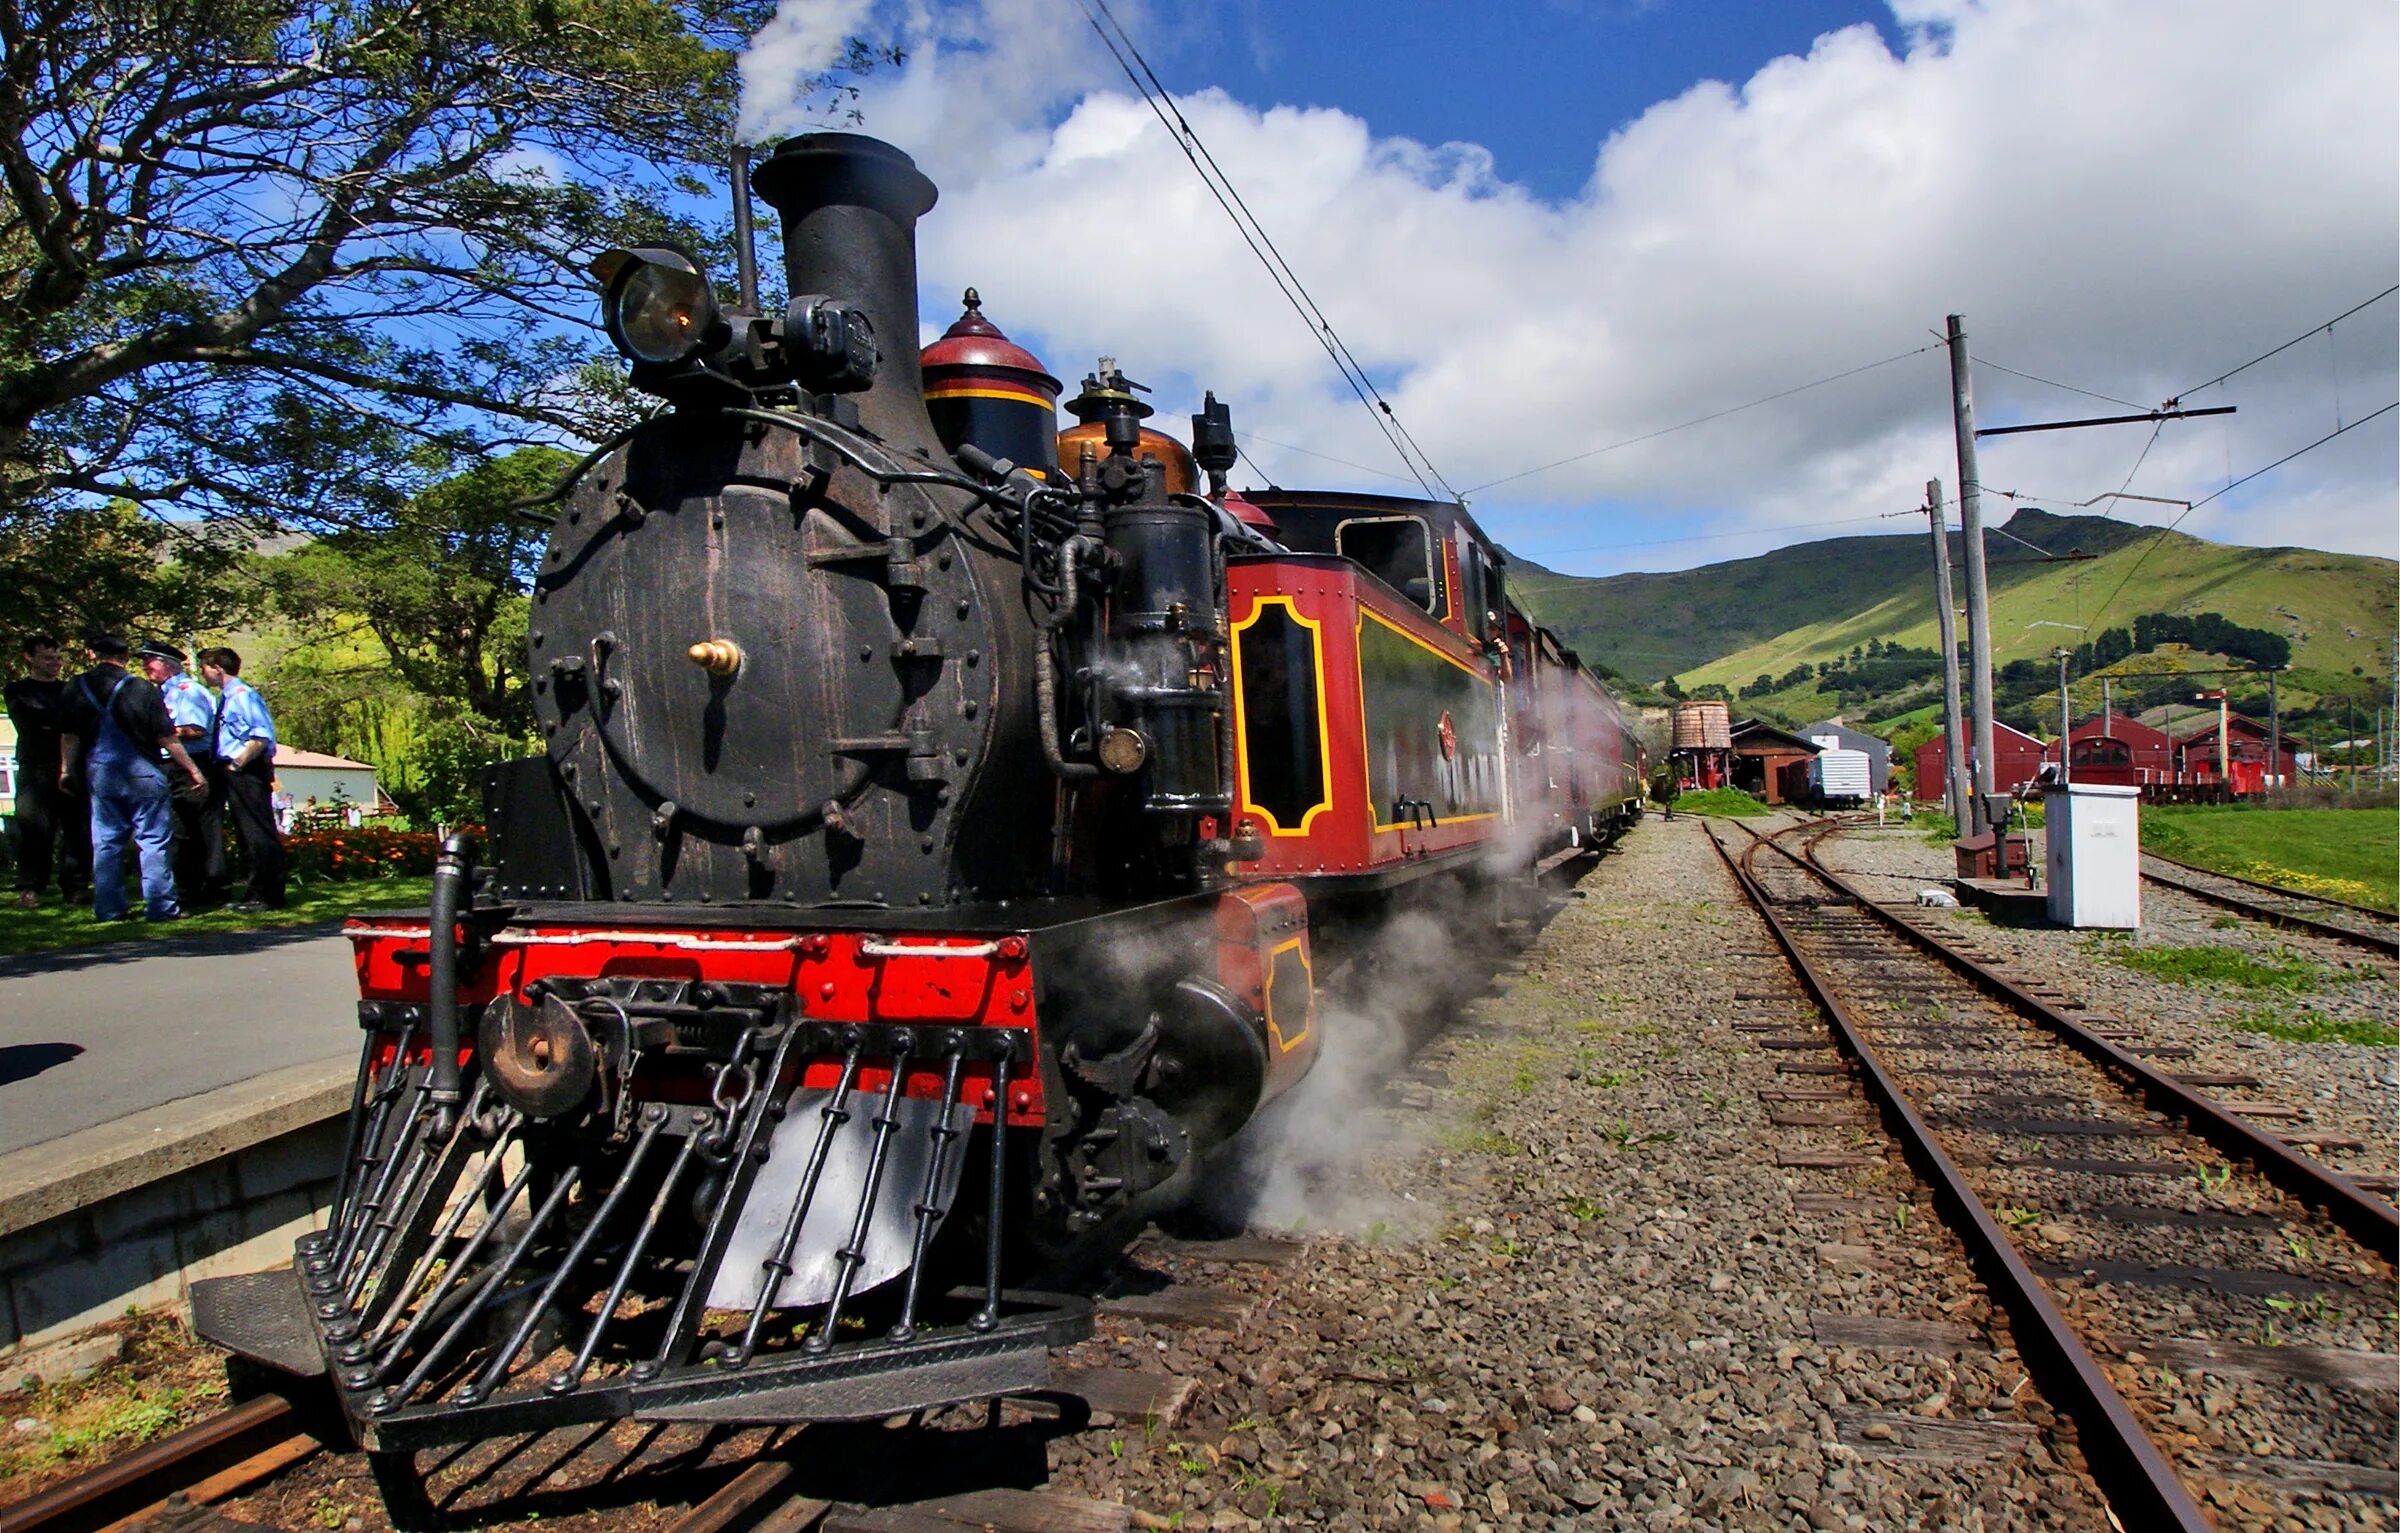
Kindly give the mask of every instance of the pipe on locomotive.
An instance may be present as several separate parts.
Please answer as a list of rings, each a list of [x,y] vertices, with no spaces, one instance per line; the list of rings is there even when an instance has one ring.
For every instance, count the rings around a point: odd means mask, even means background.
[[[428,1096],[437,1109],[435,1137],[446,1137],[455,1125],[457,1110],[464,1098],[460,1064],[461,1028],[458,995],[458,923],[470,897],[472,870],[471,842],[461,833],[444,839],[433,870],[429,908],[428,979],[429,983],[428,1028],[430,1050]]]

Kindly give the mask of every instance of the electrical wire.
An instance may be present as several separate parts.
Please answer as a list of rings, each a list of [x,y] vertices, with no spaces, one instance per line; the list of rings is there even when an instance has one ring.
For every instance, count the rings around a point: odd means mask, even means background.
[[[1255,432],[1244,431],[1240,434],[1243,439],[1279,448],[1357,470],[1378,478],[1401,482],[1400,477],[1370,466],[1265,436]]]
[[[1946,341],[1923,346],[1804,383],[1753,400],[1540,465],[1468,488],[1464,493],[1468,495],[1537,475],[1553,469],[1721,419],[1946,346]]]
[[[1105,0],[1075,0],[1128,79],[1176,141],[1180,150],[1351,388],[1428,498],[1458,500],[1461,495],[1449,486],[1381,394],[1190,124]]]
[[[2087,626],[2096,630],[2103,616],[2148,558],[2183,521],[2199,508],[2356,428],[2400,408],[2400,401],[2394,401],[2367,416],[2339,427],[2314,441],[2194,502],[2159,532],[2159,536],[2147,547],[2097,610]]]
[[[1971,365],[1990,369],[2023,379],[2135,410],[2148,410],[2149,406],[2101,393],[2008,367],[1983,357],[1970,356]]]
[[[2400,291],[2400,284],[2395,284],[2327,321],[2314,325],[2297,336],[2208,381],[2180,391],[2167,402],[2171,405],[2185,394],[2195,393],[2224,382],[2242,372],[2304,341]]]

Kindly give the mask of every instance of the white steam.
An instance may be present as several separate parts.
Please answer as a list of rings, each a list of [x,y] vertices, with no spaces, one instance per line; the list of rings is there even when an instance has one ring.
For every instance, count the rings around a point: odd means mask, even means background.
[[[1307,1077],[1252,1124],[1229,1150],[1235,1174],[1216,1183],[1214,1213],[1256,1227],[1290,1227],[1358,1233],[1383,1223],[1405,1230],[1436,1212],[1414,1207],[1370,1175],[1374,1159],[1411,1150],[1424,1125],[1386,1110],[1380,1092],[1444,1016],[1471,961],[1460,954],[1449,924],[1426,912],[1410,911],[1395,917],[1368,943],[1339,989],[1319,989],[1315,1015],[1321,1053]]]
[[[754,38],[738,65],[742,84],[739,133],[750,142],[817,126],[810,114],[812,99],[802,87],[846,56],[849,38],[862,33],[873,9],[873,0],[780,0],[774,15]]]

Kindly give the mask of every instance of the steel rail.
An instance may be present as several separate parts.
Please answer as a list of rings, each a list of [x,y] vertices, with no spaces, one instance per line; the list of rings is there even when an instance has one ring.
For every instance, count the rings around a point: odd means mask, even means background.
[[[2143,856],[2204,877],[2221,879],[2292,901],[2320,905],[2373,918],[2395,929],[2379,933],[2327,921],[2297,909],[2280,909],[2196,882],[2142,868],[2141,876],[2157,884],[2274,925],[2304,931],[2328,939],[2370,949],[2385,957],[2400,957],[2400,929],[2393,916],[2368,907],[2283,888],[2143,852]]]
[[[314,1437],[290,1401],[271,1395],[260,1397],[147,1444],[26,1499],[0,1509],[0,1533],[89,1533],[136,1513],[231,1466],[301,1438]]]
[[[780,1495],[792,1500],[784,1488],[798,1471],[791,1459],[780,1457],[756,1459],[706,1498],[690,1507],[670,1524],[666,1533],[724,1533],[728,1529],[760,1521],[771,1501]],[[822,1510],[824,1503],[813,1503],[814,1509]]]
[[[1754,831],[1757,838],[1738,861],[1712,833],[1710,841],[1763,920],[1810,997],[1825,1015],[1839,1047],[1854,1060],[1910,1163],[1926,1181],[1995,1299],[2009,1313],[2021,1357],[2043,1374],[2043,1393],[2077,1421],[2083,1453],[2097,1483],[2127,1527],[2209,1533],[2216,1528],[2001,1227],[1924,1121],[1767,896],[1746,863],[1763,844],[1792,855],[1775,841]]]
[[[2400,1258],[2400,1208],[2364,1190],[2350,1179],[2221,1105],[2212,1097],[2090,1031],[2063,1012],[1870,897],[1816,860],[1813,841],[1805,857],[1768,836],[1759,840],[1874,915],[1886,925],[1972,980],[1981,990],[2033,1018],[2097,1064],[2135,1079],[2149,1106],[2181,1119],[2191,1130],[2220,1151],[2250,1163],[2278,1187],[2330,1216],[2344,1231],[2387,1259]]]
[[[2240,884],[2266,892],[2307,902],[2321,904],[2368,916],[2388,924],[2400,924],[2400,917],[2393,912],[2323,894],[2293,889],[2260,880],[2223,872],[2146,849],[2139,855],[2175,867]]]

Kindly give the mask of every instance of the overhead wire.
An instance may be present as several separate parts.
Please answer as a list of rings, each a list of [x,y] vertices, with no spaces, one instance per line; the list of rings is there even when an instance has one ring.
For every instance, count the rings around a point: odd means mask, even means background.
[[[1400,477],[1374,467],[1312,449],[1281,441],[1253,431],[1244,430],[1238,434],[1245,440],[1272,446],[1357,470],[1375,477],[1400,482]],[[1253,470],[1257,469],[1256,462],[1252,460]]]
[[[1970,359],[1971,365],[1987,368],[2019,378],[2135,410],[2148,410],[2149,406],[2026,372],[2003,365],[1984,357],[1976,356]]]
[[[2088,626],[2097,628],[2102,617],[2153,552],[2195,511],[2243,485],[2249,483],[2346,433],[2400,408],[2400,401],[2395,401],[2368,415],[2344,425],[2192,503],[2160,531],[2096,611]]]
[[[1740,404],[1559,459],[1474,486],[1462,493],[1469,495],[1546,472],[1567,465],[1724,418],[1941,348],[1947,342],[1937,342],[1819,378]]]
[[[1462,497],[1446,482],[1377,388],[1191,125],[1105,0],[1075,0],[1127,78],[1175,140],[1182,153],[1326,353],[1428,497],[1437,499],[1436,482],[1450,500]]]
[[[2312,326],[2293,338],[2207,381],[2179,391],[2168,403],[2221,383],[2279,354],[2400,291],[2400,284],[2395,284],[2328,320]]]

